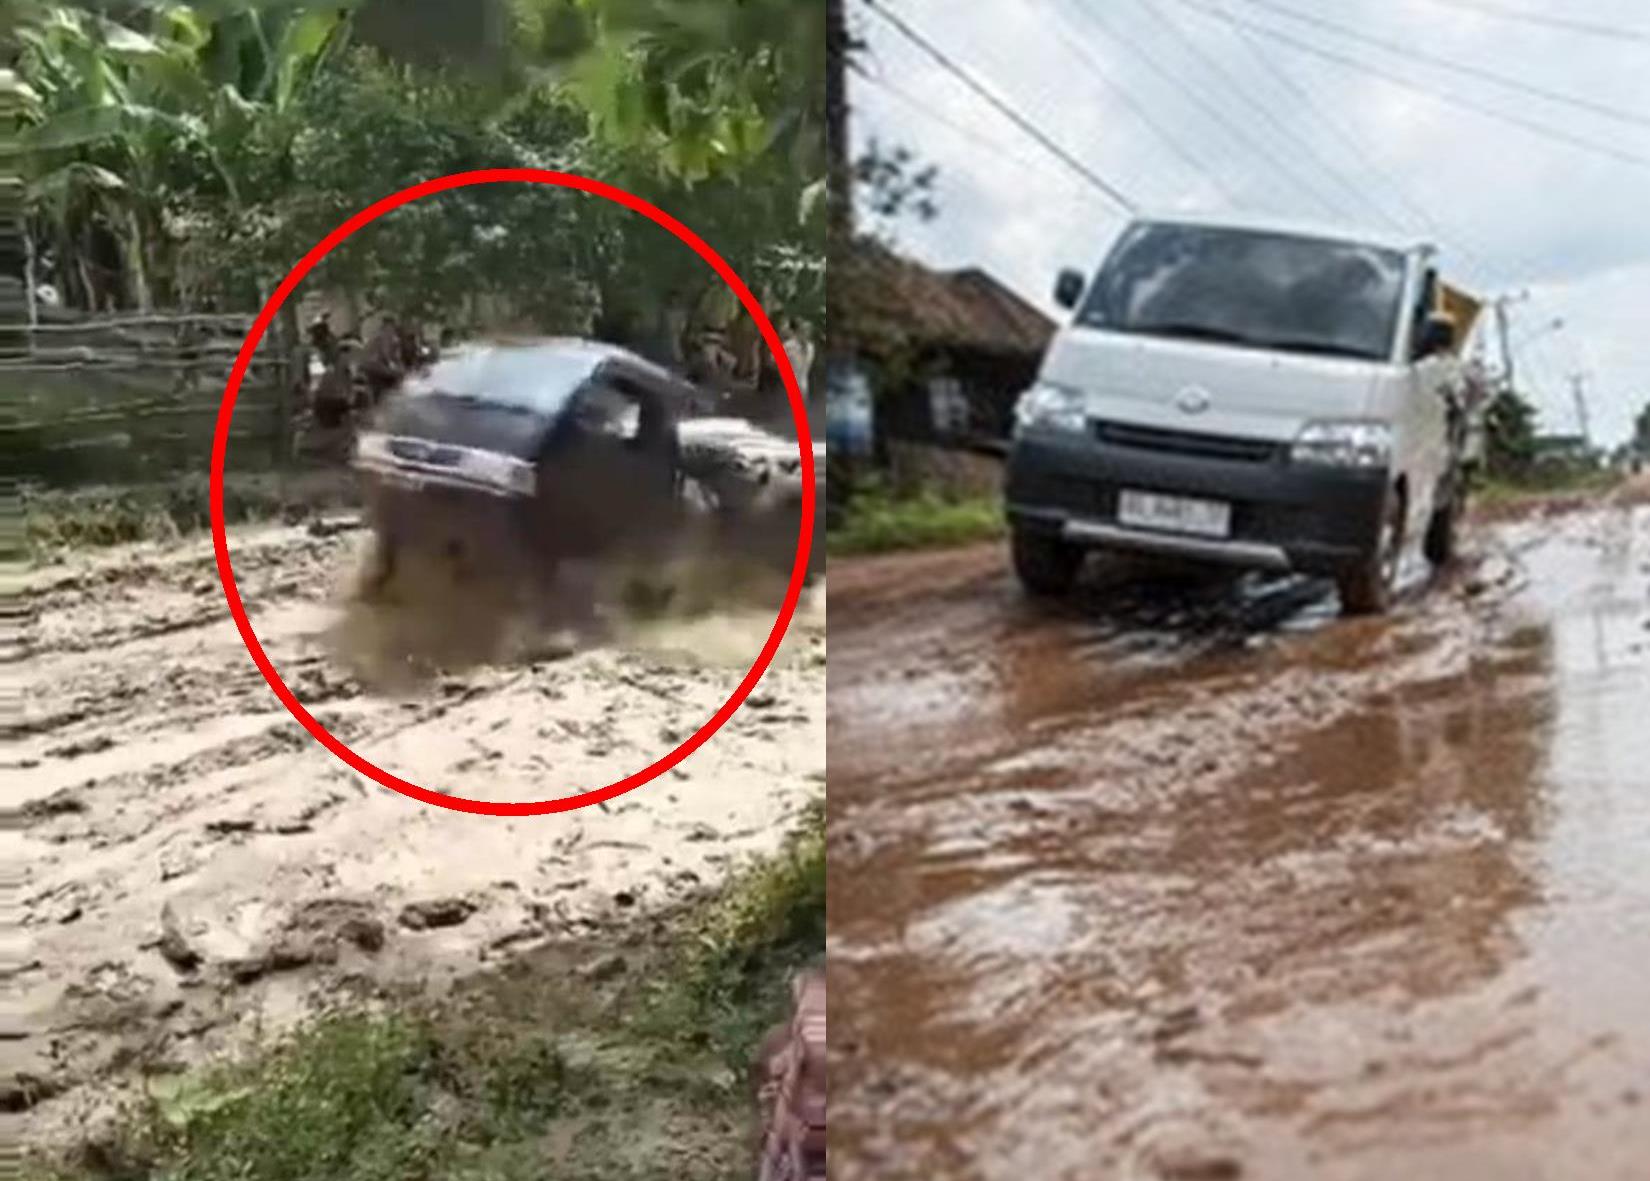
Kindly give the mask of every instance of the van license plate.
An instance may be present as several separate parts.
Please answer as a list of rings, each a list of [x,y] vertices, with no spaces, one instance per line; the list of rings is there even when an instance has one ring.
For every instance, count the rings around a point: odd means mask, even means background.
[[[1117,519],[1122,525],[1185,533],[1214,538],[1227,538],[1230,532],[1231,505],[1223,502],[1128,490],[1120,493]]]

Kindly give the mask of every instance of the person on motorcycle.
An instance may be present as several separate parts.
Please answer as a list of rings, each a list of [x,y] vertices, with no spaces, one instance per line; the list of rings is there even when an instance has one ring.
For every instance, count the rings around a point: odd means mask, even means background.
[[[355,377],[358,343],[347,337],[333,344],[330,359],[315,384],[311,398],[312,413],[317,424],[326,429],[334,429],[344,424],[355,405]]]
[[[308,330],[310,347],[325,366],[331,366],[337,359],[338,341],[331,324],[329,312],[323,311],[311,323]]]
[[[393,315],[385,314],[377,331],[368,343],[360,366],[366,382],[370,405],[377,405],[387,393],[400,383],[406,372],[403,354],[403,336]]]

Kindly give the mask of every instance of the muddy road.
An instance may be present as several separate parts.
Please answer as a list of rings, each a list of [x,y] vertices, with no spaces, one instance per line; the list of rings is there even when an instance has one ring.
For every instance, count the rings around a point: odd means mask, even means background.
[[[597,808],[531,819],[460,815],[413,802],[358,776],[301,732],[255,669],[228,616],[206,538],[175,547],[118,549],[29,574],[20,590],[5,773],[13,822],[5,836],[21,944],[8,959],[7,1109],[29,1108],[40,1132],[77,1123],[89,1081],[184,1065],[256,1031],[270,1031],[327,1001],[469,974],[535,944],[593,937],[720,881],[737,861],[776,848],[802,808],[823,791],[825,658],[822,605],[801,611],[776,662],[749,702],[712,741],[661,780]],[[230,541],[238,581],[263,647],[301,701],[360,754],[420,784],[483,799],[536,801],[602,785],[648,764],[698,728],[738,683],[772,624],[772,605],[737,605],[621,629],[598,645],[575,649],[558,640],[516,645],[512,659],[446,663],[447,672],[379,683],[406,620],[340,606],[365,535],[274,528],[239,530]],[[448,638],[473,631],[477,613],[460,602],[425,631]]]
[[[1165,573],[1103,570],[1079,604],[1041,612],[1022,602],[997,546],[833,567],[834,660],[829,708],[833,1174],[846,1180],[1228,1181],[1546,1181],[1650,1178],[1650,505],[1642,495],[1597,510],[1474,528],[1464,565],[1383,620],[1337,620],[1331,591],[1310,581],[1192,581]]]

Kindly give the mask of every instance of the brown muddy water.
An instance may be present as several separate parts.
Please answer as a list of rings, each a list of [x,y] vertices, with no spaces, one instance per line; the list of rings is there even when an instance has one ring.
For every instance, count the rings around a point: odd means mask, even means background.
[[[1302,581],[1210,583],[1136,572],[1103,573],[1082,604],[1038,610],[1019,599],[997,546],[833,568],[834,656],[828,710],[834,1177],[973,1181],[1086,1179],[1450,1181],[1650,1178],[1650,506],[1618,508],[1479,531],[1466,566],[1436,587],[1415,587],[1392,619],[1339,622],[1323,586]]]

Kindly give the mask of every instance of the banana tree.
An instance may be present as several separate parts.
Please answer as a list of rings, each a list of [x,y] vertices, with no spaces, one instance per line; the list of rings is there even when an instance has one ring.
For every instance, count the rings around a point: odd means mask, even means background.
[[[461,9],[439,0],[353,0],[360,36],[403,60],[425,61],[434,42],[442,42],[442,61],[474,86],[493,89],[501,121],[548,87],[579,102],[604,153],[601,175],[647,196],[707,234],[727,255],[744,257],[744,270],[766,271],[774,283],[821,291],[817,267],[797,264],[798,257],[823,259],[825,170],[824,125],[825,28],[820,0],[476,0]],[[657,333],[666,307],[699,302],[706,281],[703,268],[689,269],[684,293],[651,252],[632,267],[623,244],[608,236],[602,249],[623,255],[619,269],[603,268],[609,303],[641,303],[629,312],[649,322],[642,332]]]
[[[227,10],[214,18],[183,4],[156,4],[135,13],[130,25],[71,6],[34,6],[18,30],[21,76],[37,101],[24,113],[18,147],[32,219],[53,231],[60,265],[71,277],[88,269],[87,235],[109,234],[120,241],[131,299],[141,308],[150,305],[158,271],[163,293],[176,292],[167,205],[185,197],[192,204],[216,201],[230,222],[244,209],[245,161],[236,150],[260,123],[287,118],[311,83],[342,50],[348,39],[348,21],[334,9]],[[85,301],[93,305],[111,297],[82,284]]]
[[[15,33],[20,49],[21,132],[15,149],[31,222],[48,231],[65,287],[79,286],[86,303],[96,306],[111,294],[97,258],[96,244],[113,239],[121,250],[140,305],[148,301],[133,194],[143,193],[134,156],[143,127],[163,119],[165,115],[134,100],[126,81],[137,64],[163,52],[154,41],[101,16],[66,8],[39,8]]]

